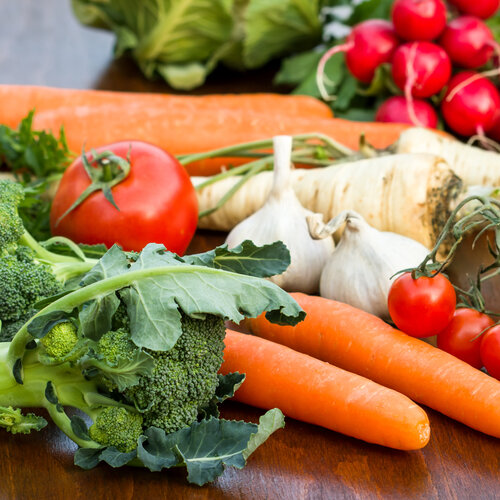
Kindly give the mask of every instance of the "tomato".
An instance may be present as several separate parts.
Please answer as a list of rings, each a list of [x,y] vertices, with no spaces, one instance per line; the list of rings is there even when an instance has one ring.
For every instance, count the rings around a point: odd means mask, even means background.
[[[456,296],[453,286],[445,276],[438,274],[432,278],[424,277],[413,279],[410,272],[406,272],[397,278],[391,286],[388,297],[388,305],[390,316],[398,328],[409,335],[416,337],[426,337],[435,335],[444,329],[451,320],[456,304]]]
[[[500,325],[496,325],[486,332],[482,337],[480,348],[480,354],[482,362],[484,366],[490,375],[500,380]]]
[[[482,340],[482,336],[475,339],[478,335],[486,329],[492,326],[494,322],[490,317],[473,309],[465,308],[461,308],[456,310],[451,321],[445,329],[437,335],[437,346],[441,349],[466,362],[476,368],[480,369],[483,365],[480,355],[480,347]]]
[[[73,162],[64,173],[53,202],[50,218],[52,234],[67,237],[78,243],[95,244],[103,243],[110,248],[115,242],[127,251],[139,251],[148,243],[164,244],[167,249],[180,255],[184,253],[193,236],[197,225],[198,209],[196,194],[188,174],[175,157],[154,145],[138,141],[125,141],[98,148],[95,153],[110,151],[122,158],[130,160],[130,171],[126,178],[111,188],[112,196],[119,210],[104,196],[103,191],[95,191],[78,206],[60,219],[60,218],[91,183],[81,158]],[[86,155],[91,163],[93,156]]]

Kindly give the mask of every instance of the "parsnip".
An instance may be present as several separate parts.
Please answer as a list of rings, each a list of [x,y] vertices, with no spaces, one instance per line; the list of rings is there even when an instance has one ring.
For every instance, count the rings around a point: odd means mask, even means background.
[[[380,230],[398,233],[414,239],[431,248],[450,213],[450,206],[461,190],[461,181],[443,160],[435,156],[426,154],[409,155],[395,155],[357,161],[324,168],[308,169],[297,169],[293,171],[293,187],[302,205],[313,212],[321,213],[327,221],[343,210],[355,210],[372,226]],[[227,231],[261,207],[268,195],[272,181],[272,172],[263,172],[251,178],[218,210],[199,220],[199,227]],[[239,179],[230,177],[201,189],[198,194],[200,212],[212,208],[218,201]],[[195,186],[207,179],[192,178]]]
[[[407,153],[428,153],[437,155],[445,160],[466,185],[478,185],[500,187],[500,154],[492,151],[486,151],[477,147],[467,145],[457,140],[446,137],[424,128],[411,128],[402,132],[394,148],[395,152],[400,154]]]

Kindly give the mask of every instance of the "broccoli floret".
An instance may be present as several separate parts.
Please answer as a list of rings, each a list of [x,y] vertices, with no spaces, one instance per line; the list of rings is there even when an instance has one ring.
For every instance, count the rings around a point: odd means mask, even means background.
[[[143,419],[140,413],[132,412],[125,408],[112,406],[104,408],[97,416],[95,422],[89,429],[89,436],[95,441],[105,446],[114,446],[120,451],[125,452],[129,452],[135,449],[137,445],[137,441],[143,430]]]
[[[129,332],[124,329],[122,329],[115,331],[110,331],[103,335],[99,341],[97,347],[97,352],[104,357],[106,361],[112,365],[114,365],[118,363],[121,358],[123,360],[132,358],[137,349],[131,340]]]
[[[33,430],[37,431],[43,428],[47,425],[47,421],[44,418],[31,413],[24,415],[21,412],[19,408],[15,409],[11,406],[7,407],[0,406],[0,426],[13,434],[23,433],[24,434],[28,434]]]
[[[24,197],[24,190],[21,184],[9,181],[0,181],[0,248],[5,249],[14,244],[21,238],[25,230],[22,220],[18,213],[17,207]]]
[[[64,283],[73,277],[81,275],[88,271],[95,265],[96,261],[92,259],[84,259],[56,254],[47,250],[35,240],[26,232],[18,212],[19,205],[24,197],[24,190],[21,184],[3,179],[0,183],[0,319],[3,324],[13,323],[26,315],[40,299],[54,295],[62,291]]]
[[[63,285],[58,281],[51,271],[49,266],[35,262],[32,250],[25,247],[18,247],[13,254],[7,254],[0,258],[0,317],[3,322],[12,322],[20,319],[42,298],[57,294],[63,289]]]
[[[79,339],[76,326],[71,321],[66,321],[55,324],[50,330],[40,341],[44,347],[47,354],[54,359],[63,359],[67,357],[75,347]]]
[[[218,382],[217,373],[223,359],[225,328],[223,320],[215,316],[208,316],[203,320],[192,319],[183,314],[182,321],[182,334],[172,350],[165,352],[155,352],[145,349],[154,358],[154,369],[151,376],[141,377],[138,384],[126,390],[124,395],[144,410],[144,421],[146,425],[158,427],[170,433],[187,426],[196,420],[200,409],[206,405],[213,398]]]

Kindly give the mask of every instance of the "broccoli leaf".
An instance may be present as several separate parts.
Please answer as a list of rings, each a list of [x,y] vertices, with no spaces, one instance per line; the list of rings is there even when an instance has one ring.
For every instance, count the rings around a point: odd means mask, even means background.
[[[245,374],[241,374],[237,372],[230,373],[225,375],[218,374],[219,383],[216,389],[215,395],[218,403],[220,403],[229,398],[233,397],[236,391],[241,386],[245,379]]]
[[[147,245],[136,261],[130,267],[130,271],[145,270],[145,277],[132,281],[131,286],[121,291],[120,295],[126,304],[131,324],[131,334],[133,342],[139,347],[145,347],[156,350],[168,350],[173,347],[182,331],[179,308],[189,316],[198,318],[205,314],[213,314],[237,322],[241,321],[245,316],[254,317],[265,311],[279,311],[280,322],[290,322],[294,324],[304,317],[304,313],[291,297],[271,282],[257,278],[206,267],[187,265],[168,253],[160,245]],[[167,265],[172,266],[172,272],[146,277],[147,270]]]
[[[145,352],[138,349],[131,359],[125,359],[119,358],[114,365],[109,362],[94,355],[89,354],[82,358],[79,363],[85,371],[84,374],[91,373],[89,370],[95,369],[102,374],[116,385],[119,392],[123,392],[127,388],[137,384],[141,376],[148,376],[152,374],[154,366],[153,358]]]
[[[199,265],[190,265],[160,245],[151,244],[146,246],[134,262],[129,264],[126,254],[116,247],[110,250],[84,279],[83,283],[92,282],[58,299],[39,312],[29,327],[29,333],[39,338],[47,332],[47,319],[54,321],[53,314],[69,313],[76,307],[80,309],[93,300],[100,300],[116,290],[126,305],[130,323],[131,340],[138,346],[164,352],[174,346],[182,331],[180,310],[191,317],[200,319],[209,313],[238,323],[245,317],[256,317],[264,311],[272,312],[271,318],[276,318],[280,324],[295,324],[303,319],[305,314],[291,296],[270,281],[255,277]],[[80,318],[82,331],[98,331],[106,329],[95,324],[91,315],[81,313]],[[248,263],[240,266],[237,262],[238,258],[246,259],[243,249],[240,255],[231,259],[231,268],[248,267]],[[100,320],[107,326],[112,310],[110,306]],[[289,259],[282,246],[277,245],[279,258]],[[272,261],[271,257],[267,254],[267,260]],[[261,271],[256,263],[255,268]]]
[[[129,264],[126,253],[121,250],[117,245],[113,245],[99,260],[95,266],[81,279],[81,286],[88,285],[107,278],[121,274],[127,271]]]
[[[85,337],[95,340],[99,340],[102,336],[112,328],[112,318],[120,305],[120,301],[114,292],[112,292],[83,305],[79,313],[79,318],[82,328],[82,332]]]
[[[241,244],[229,250],[226,245],[220,246],[211,251],[200,254],[191,255],[183,257],[184,262],[195,265],[202,265],[246,275],[261,277],[268,277],[280,274],[286,270],[290,263],[290,255],[286,246],[283,242],[279,241],[263,246],[256,246],[253,242],[246,240]]]
[[[245,378],[245,374],[241,374],[237,372],[224,375],[218,374],[218,385],[214,397],[204,407],[200,409],[198,418],[202,418],[207,419],[211,417],[219,417],[219,413],[218,404],[229,398],[233,397],[236,391],[241,385]]]
[[[137,456],[145,466],[154,471],[178,465],[186,466],[188,473],[188,481],[200,485],[212,481],[222,473],[225,466],[233,466],[239,468],[243,468],[249,455],[275,431],[284,425],[283,414],[277,409],[273,409],[262,416],[258,425],[239,421],[231,421],[213,418],[194,423],[189,427],[167,435],[164,431],[156,428],[150,428],[139,440]]]

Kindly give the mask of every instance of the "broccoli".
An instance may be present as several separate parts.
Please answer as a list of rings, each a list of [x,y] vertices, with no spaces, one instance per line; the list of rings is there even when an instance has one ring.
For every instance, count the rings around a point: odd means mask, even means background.
[[[183,258],[167,252],[162,245],[150,244],[138,255],[130,255],[113,246],[73,289],[44,300],[44,306],[22,325],[10,342],[0,343],[0,426],[11,432],[37,430],[45,424],[34,415],[22,416],[14,407],[45,407],[54,423],[78,445],[74,462],[88,469],[103,460],[115,466],[128,464],[145,466],[153,470],[183,465],[188,468],[189,480],[201,485],[221,474],[224,464],[241,467],[254,448],[284,423],[279,409],[269,411],[260,425],[219,419],[217,404],[234,393],[245,377],[238,374],[218,375],[223,358],[226,319],[239,322],[245,314],[255,316],[266,310],[271,320],[293,325],[303,317],[303,312],[289,295],[265,278],[270,270],[282,273],[283,267],[272,251],[259,258],[258,248],[252,245]],[[234,273],[233,267],[244,270],[247,264],[258,277]],[[77,414],[68,417],[66,406],[78,410]]]
[[[27,315],[34,313],[34,305],[43,298],[52,296],[63,291],[64,284],[72,278],[84,274],[94,266],[97,261],[83,257],[80,251],[79,257],[60,255],[49,251],[40,244],[25,230],[22,220],[19,215],[18,209],[24,197],[24,189],[21,184],[3,179],[0,183],[0,319],[2,323],[1,339],[6,340],[11,339],[20,319],[27,319]],[[63,238],[68,246],[74,248],[75,244]]]

